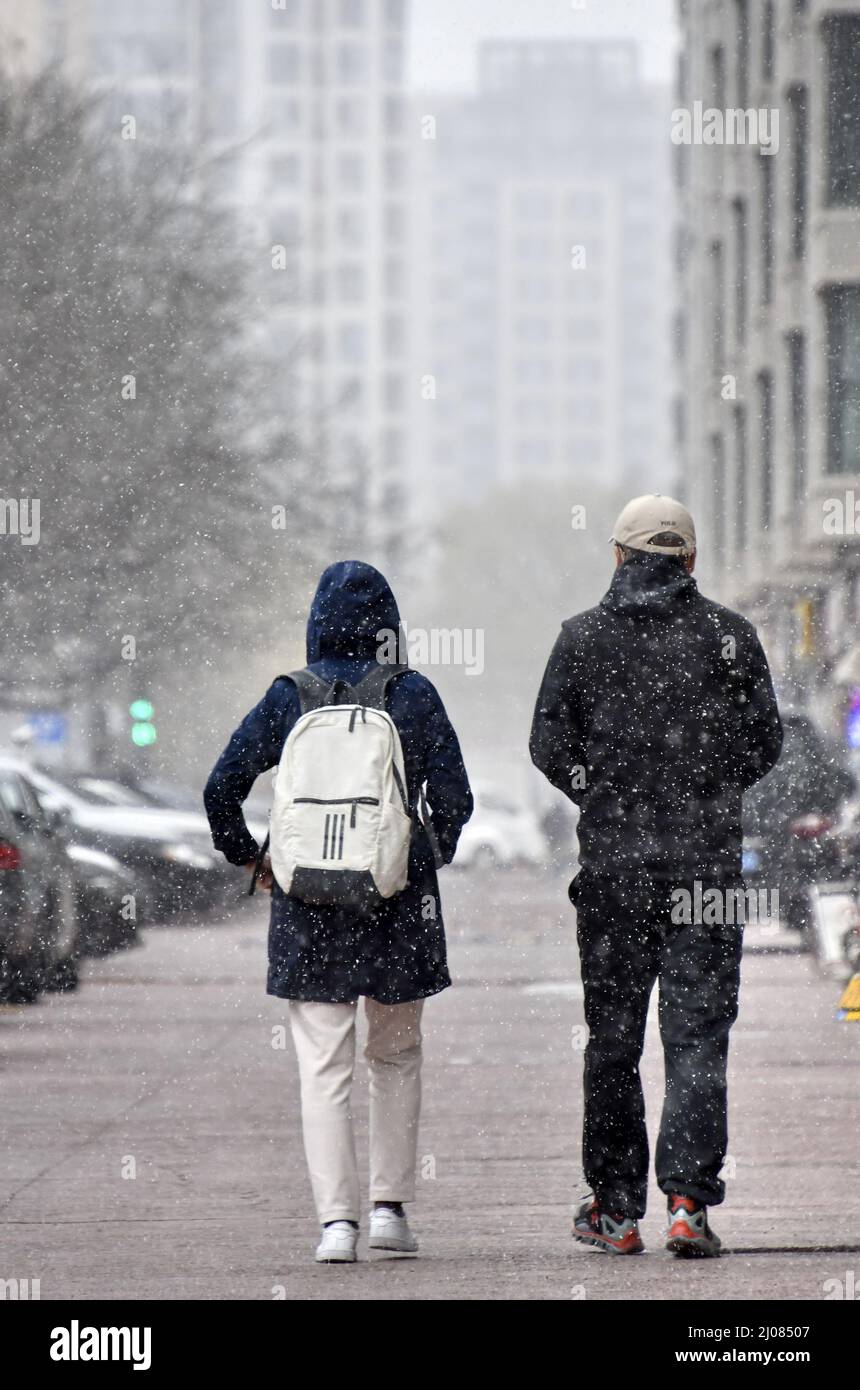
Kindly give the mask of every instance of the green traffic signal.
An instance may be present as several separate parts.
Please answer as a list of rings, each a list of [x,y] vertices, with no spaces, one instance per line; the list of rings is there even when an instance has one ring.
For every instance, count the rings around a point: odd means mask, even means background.
[[[129,707],[129,712],[132,718],[137,721],[151,721],[154,714],[154,706],[149,700],[141,698],[133,701]]]
[[[155,725],[147,721],[143,721],[134,723],[131,730],[131,737],[134,744],[139,747],[146,747],[155,743],[157,736]]]

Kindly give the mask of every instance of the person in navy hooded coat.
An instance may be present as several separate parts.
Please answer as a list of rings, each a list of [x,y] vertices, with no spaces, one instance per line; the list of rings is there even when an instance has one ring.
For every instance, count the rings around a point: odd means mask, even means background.
[[[364,995],[369,1025],[367,1054],[371,1076],[371,1245],[379,1248],[416,1249],[400,1204],[413,1198],[420,1080],[420,1002],[450,985],[434,850],[427,832],[416,817],[411,844],[407,886],[367,918],[342,907],[312,905],[284,893],[267,868],[261,882],[272,889],[267,992],[291,1001],[290,1016],[300,1067],[305,1144],[323,1236],[316,1258],[327,1261],[354,1260],[359,1198],[349,1107],[354,1051],[355,1005]],[[473,803],[457,737],[434,685],[420,673],[407,669],[391,678],[385,706],[401,738],[410,806],[425,786],[440,862],[449,864]],[[356,686],[377,664],[387,634],[400,634],[400,614],[389,584],[375,568],[359,561],[342,561],[324,570],[311,606],[307,628],[307,668],[330,684],[338,680]],[[279,677],[234,733],[211,773],[203,795],[215,846],[232,863],[253,868],[260,850],[247,828],[241,808],[259,774],[278,765],[284,743],[301,712],[298,690],[289,677]]]

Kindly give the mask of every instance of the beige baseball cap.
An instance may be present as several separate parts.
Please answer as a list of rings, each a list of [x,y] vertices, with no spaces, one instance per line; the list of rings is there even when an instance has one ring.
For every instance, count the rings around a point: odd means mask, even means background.
[[[628,502],[617,518],[610,542],[636,550],[669,555],[688,555],[696,551],[696,536],[694,522],[687,508],[673,498],[658,494],[650,494],[637,497]],[[679,536],[682,546],[655,543],[668,534]]]

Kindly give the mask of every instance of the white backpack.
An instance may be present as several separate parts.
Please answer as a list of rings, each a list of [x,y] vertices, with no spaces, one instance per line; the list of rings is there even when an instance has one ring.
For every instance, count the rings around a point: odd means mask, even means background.
[[[301,699],[301,715],[287,737],[274,778],[274,797],[270,821],[270,852],[273,874],[284,893],[309,903],[347,907],[360,913],[370,913],[406,887],[413,820],[408,800],[403,754],[399,733],[385,709],[385,691],[389,681],[405,667],[377,666],[354,688],[339,680],[331,686],[309,670],[290,674]]]

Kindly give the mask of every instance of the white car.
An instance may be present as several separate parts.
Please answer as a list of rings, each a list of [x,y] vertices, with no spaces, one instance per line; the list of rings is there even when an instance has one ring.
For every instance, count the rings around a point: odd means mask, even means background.
[[[473,787],[475,807],[472,817],[462,830],[454,862],[457,867],[505,867],[521,864],[539,865],[547,861],[547,847],[536,817],[528,808],[494,787],[480,784]]]

